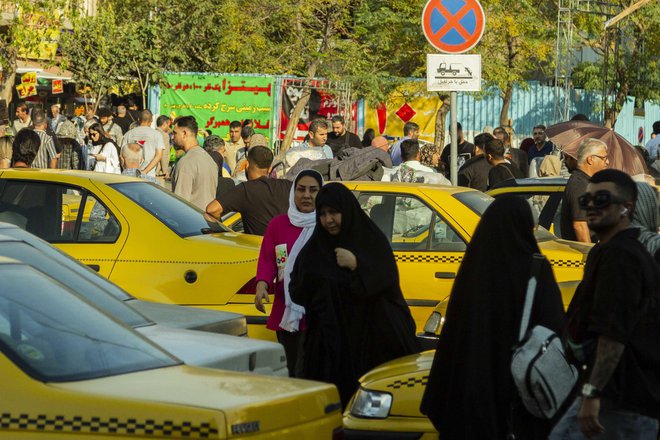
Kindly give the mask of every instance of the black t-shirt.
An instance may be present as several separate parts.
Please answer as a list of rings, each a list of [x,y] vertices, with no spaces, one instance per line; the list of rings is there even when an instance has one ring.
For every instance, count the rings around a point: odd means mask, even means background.
[[[117,116],[113,118],[113,122],[117,124],[122,130],[123,134],[124,134],[129,130],[132,123],[137,121],[137,119],[132,119],[127,115],[128,116],[121,117]]]
[[[660,417],[660,330],[660,269],[649,253],[638,240],[639,228],[629,228],[618,233],[607,242],[595,245],[590,252],[585,267],[583,280],[578,287],[568,310],[568,336],[572,345],[593,342],[601,336],[626,345],[621,358],[608,383],[602,391],[604,397],[614,402],[618,407],[655,418]],[[586,361],[588,368],[583,379],[587,381],[595,360],[595,344],[591,343],[591,349],[587,351]]]
[[[341,136],[336,136],[334,132],[329,133],[326,144],[331,147],[334,156],[336,157],[339,152],[343,149],[347,147],[359,148],[364,148],[360,139],[356,134],[347,131]]]
[[[470,159],[459,169],[458,174],[457,184],[461,186],[473,188],[478,190],[484,192],[488,189],[488,178],[489,172],[492,167],[483,154]]]
[[[581,170],[577,169],[572,172],[567,182],[562,199],[561,206],[560,227],[562,238],[568,240],[577,241],[577,237],[573,225],[573,221],[586,221],[586,211],[580,209],[578,202],[578,197],[585,193],[588,184],[590,180],[589,176]]]
[[[224,194],[218,200],[222,206],[224,212],[237,212],[241,214],[245,233],[264,235],[269,222],[273,217],[286,213],[289,205],[289,198],[292,182],[285,179],[274,179],[262,177],[258,179],[243,182]]]
[[[499,182],[512,179],[523,178],[524,176],[523,174],[517,166],[510,163],[503,162],[493,167],[489,170],[488,177],[488,187],[489,189],[496,185]]]
[[[469,159],[471,159],[475,152],[475,148],[473,144],[468,142],[464,140],[463,143],[457,145],[457,165],[459,170]],[[451,144],[447,144],[442,151],[440,159],[444,166],[447,175],[450,175],[450,156]]]

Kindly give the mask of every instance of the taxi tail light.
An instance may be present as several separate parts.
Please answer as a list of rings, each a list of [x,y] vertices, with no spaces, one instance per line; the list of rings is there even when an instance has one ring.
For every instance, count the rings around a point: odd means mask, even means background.
[[[235,294],[241,294],[254,295],[256,292],[256,286],[257,282],[255,277],[253,277],[240,288]],[[268,294],[275,294],[274,283],[271,284],[268,290]]]

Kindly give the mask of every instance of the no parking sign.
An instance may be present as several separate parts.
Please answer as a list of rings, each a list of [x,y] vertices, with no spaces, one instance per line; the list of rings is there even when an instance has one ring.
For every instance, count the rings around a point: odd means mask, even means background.
[[[481,39],[485,26],[485,15],[482,7],[478,0],[428,0],[422,14],[422,29],[429,43],[442,52],[449,53],[463,53],[474,47]]]

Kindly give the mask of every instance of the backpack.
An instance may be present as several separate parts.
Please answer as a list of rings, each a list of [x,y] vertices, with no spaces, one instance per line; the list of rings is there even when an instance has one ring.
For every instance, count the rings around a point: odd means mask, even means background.
[[[541,255],[535,253],[532,264],[532,274],[528,283],[519,334],[519,342],[514,348],[511,364],[511,373],[524,405],[528,412],[537,417],[545,419],[551,419],[557,412],[571,393],[578,379],[577,369],[567,360],[562,343],[558,335],[550,329],[538,325],[528,330],[528,326],[533,304],[537,281],[536,279],[541,262],[546,258]]]

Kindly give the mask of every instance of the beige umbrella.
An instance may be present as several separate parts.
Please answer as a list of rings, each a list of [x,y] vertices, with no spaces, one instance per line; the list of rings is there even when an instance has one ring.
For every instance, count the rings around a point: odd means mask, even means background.
[[[575,157],[579,146],[585,139],[594,138],[603,141],[608,147],[608,155],[610,168],[619,169],[631,175],[643,174],[648,173],[643,159],[640,153],[624,138],[618,134],[612,129],[603,127],[594,123],[583,121],[570,121],[553,125],[546,129],[546,133],[550,140],[561,149],[565,153]]]

